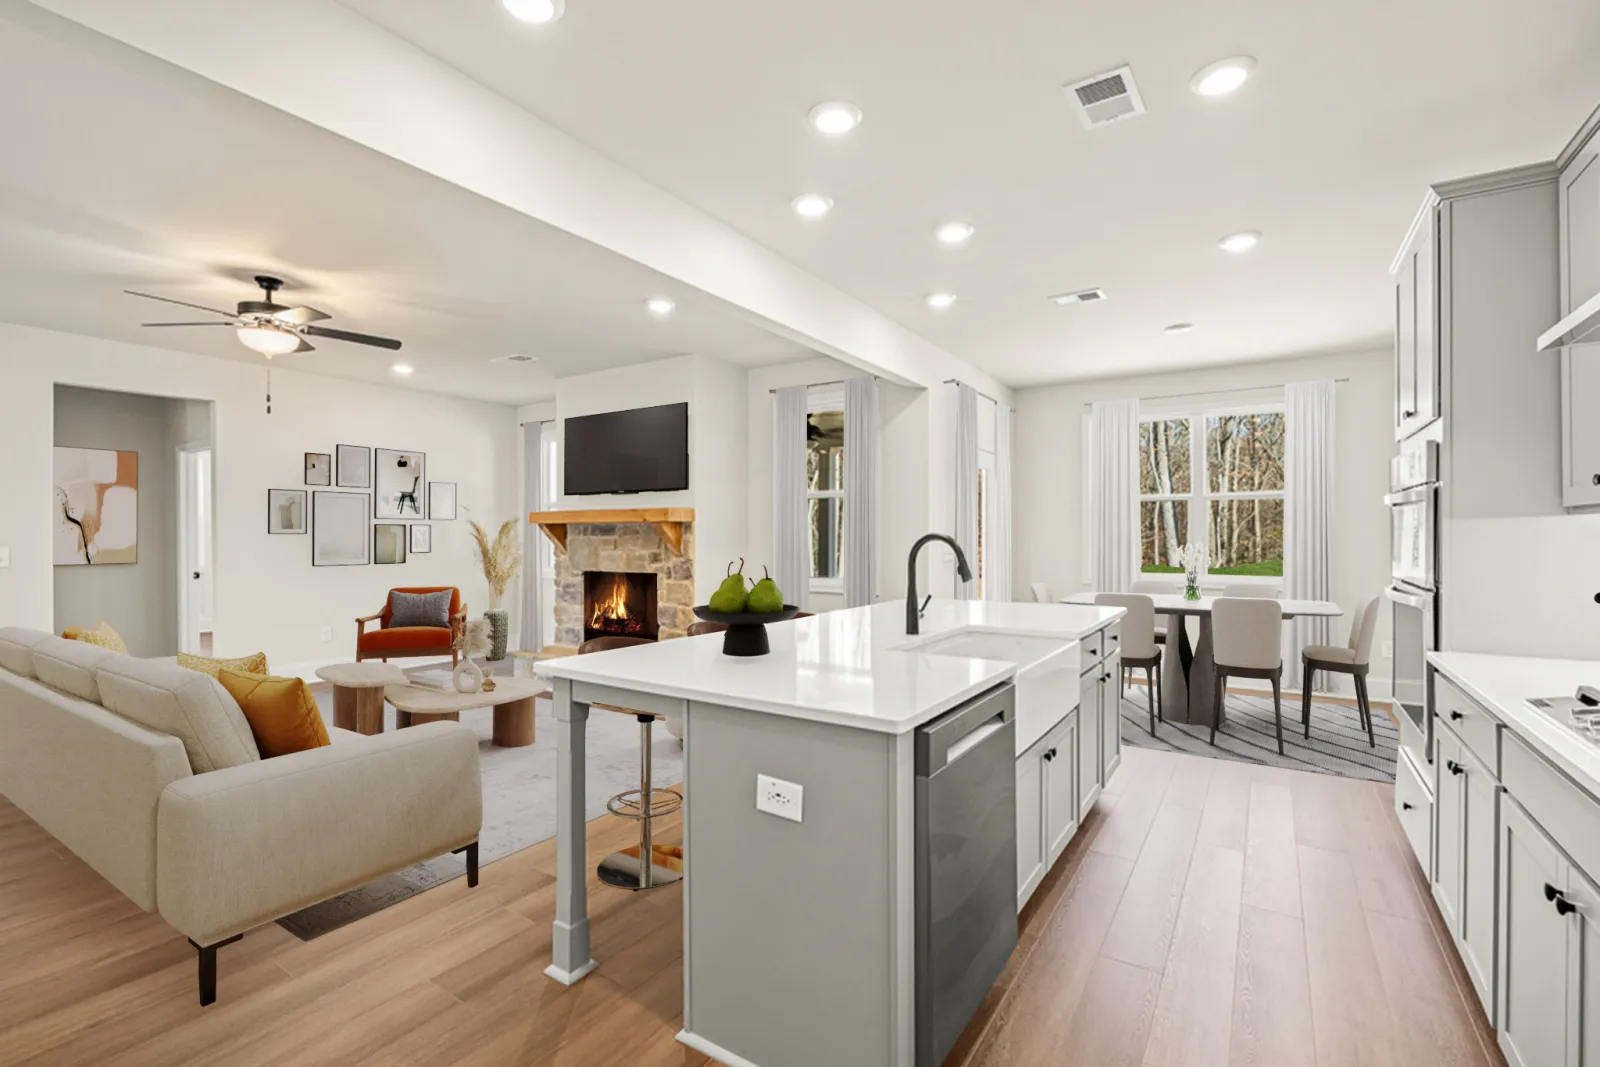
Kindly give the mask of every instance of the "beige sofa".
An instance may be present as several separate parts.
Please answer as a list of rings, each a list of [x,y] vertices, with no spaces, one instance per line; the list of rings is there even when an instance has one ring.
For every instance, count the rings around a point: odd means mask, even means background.
[[[140,660],[35,631],[0,627],[0,792],[144,910],[157,912],[198,948],[201,1004],[215,1000],[216,950],[249,930],[445,851],[465,853],[469,884],[475,885],[482,804],[476,735],[470,728],[445,721],[369,738],[333,728],[331,746],[263,760],[241,710],[214,678],[163,661]]]

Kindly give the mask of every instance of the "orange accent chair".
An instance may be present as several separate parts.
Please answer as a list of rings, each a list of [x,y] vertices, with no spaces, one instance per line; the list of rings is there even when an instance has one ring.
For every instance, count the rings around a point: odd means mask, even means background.
[[[381,612],[355,620],[357,627],[356,661],[380,659],[386,662],[391,658],[450,655],[453,667],[459,662],[459,650],[453,647],[456,639],[464,633],[466,618],[466,606],[462,601],[459,589],[452,587],[402,587],[390,591],[413,594],[424,594],[448,591],[452,594],[449,607],[450,626],[446,627],[412,626],[390,627],[391,603],[388,598]],[[377,621],[380,629],[368,631],[367,624]]]

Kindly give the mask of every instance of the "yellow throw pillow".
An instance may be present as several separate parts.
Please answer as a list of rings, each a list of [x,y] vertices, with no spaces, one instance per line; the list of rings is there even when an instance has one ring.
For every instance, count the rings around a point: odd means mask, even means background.
[[[223,669],[217,675],[217,680],[239,705],[249,723],[263,759],[330,745],[330,739],[316,703],[304,681],[298,678],[281,678]]]
[[[212,658],[180,652],[176,660],[179,666],[217,677],[220,671],[224,670],[261,675],[266,675],[270,673],[264,651],[251,656],[228,659]]]
[[[85,630],[75,627],[69,627],[64,630],[62,636],[66,639],[79,641],[105,648],[117,654],[127,655],[129,651],[127,645],[117,632],[102,620],[93,630]]]

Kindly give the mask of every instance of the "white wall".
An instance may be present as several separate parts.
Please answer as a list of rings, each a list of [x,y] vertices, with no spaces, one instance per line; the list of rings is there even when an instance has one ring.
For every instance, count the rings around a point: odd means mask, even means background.
[[[1334,557],[1333,566],[1335,598],[1348,614],[1363,597],[1380,593],[1388,584],[1390,572],[1389,517],[1382,498],[1388,490],[1388,462],[1396,450],[1391,432],[1393,352],[1385,350],[1246,364],[1188,372],[1082,382],[1018,391],[1014,446],[1014,591],[1024,597],[1031,581],[1044,581],[1057,596],[1089,588],[1083,571],[1082,510],[1084,503],[1082,429],[1087,403],[1097,400],[1272,387],[1296,381],[1349,377],[1337,389]],[[1389,612],[1381,612],[1374,652],[1374,691],[1387,688],[1390,661],[1377,658],[1390,634]],[[1334,623],[1335,642],[1346,639],[1348,616]]]
[[[265,367],[0,323],[0,373],[7,413],[0,423],[0,500],[0,545],[11,549],[11,567],[0,570],[0,618],[7,624],[49,629],[53,620],[50,494],[53,392],[56,383],[131,392],[151,392],[215,402],[216,650],[222,656],[266,651],[274,671],[287,672],[354,657],[354,618],[377,610],[392,585],[458,584],[474,612],[487,608],[487,589],[472,554],[465,519],[475,518],[489,527],[518,514],[517,427],[514,408],[282,370],[272,374],[273,414],[265,414]],[[433,552],[399,566],[312,568],[309,536],[271,536],[266,533],[266,489],[303,487],[303,452],[332,452],[338,443],[419,449],[427,453],[429,480],[459,483],[460,520],[434,523]],[[332,642],[320,641],[321,626],[332,627]],[[517,598],[507,597],[516,627]]]

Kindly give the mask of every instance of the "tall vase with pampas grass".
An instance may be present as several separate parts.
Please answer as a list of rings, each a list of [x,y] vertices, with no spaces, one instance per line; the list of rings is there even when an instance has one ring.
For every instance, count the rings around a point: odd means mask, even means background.
[[[506,656],[509,634],[509,614],[501,607],[507,587],[519,569],[521,562],[521,549],[514,520],[504,521],[492,541],[484,528],[472,519],[468,521],[477,556],[490,591],[490,607],[484,617],[489,621],[491,645],[487,659],[500,662]]]

